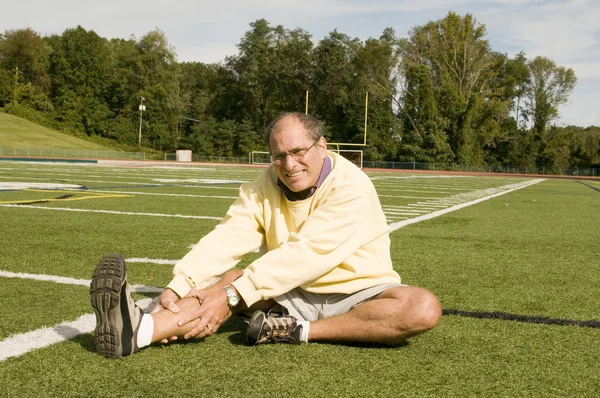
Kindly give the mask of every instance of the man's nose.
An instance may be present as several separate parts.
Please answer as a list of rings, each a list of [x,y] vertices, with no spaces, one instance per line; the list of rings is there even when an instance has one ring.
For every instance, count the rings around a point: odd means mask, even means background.
[[[296,159],[290,154],[286,154],[284,164],[286,169],[290,170],[298,163]]]

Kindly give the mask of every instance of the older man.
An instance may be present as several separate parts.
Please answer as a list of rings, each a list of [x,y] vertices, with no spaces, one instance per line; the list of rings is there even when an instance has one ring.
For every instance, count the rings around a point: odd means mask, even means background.
[[[271,342],[345,341],[366,342],[394,345],[434,327],[442,314],[439,303],[433,294],[425,289],[401,284],[399,275],[393,269],[390,254],[389,229],[375,189],[369,178],[353,164],[337,154],[328,152],[320,121],[300,113],[285,113],[274,120],[266,131],[273,164],[253,181],[242,185],[238,198],[230,208],[222,222],[199,242],[174,268],[174,278],[161,295],[151,314],[145,314],[134,305],[127,288],[125,264],[120,254],[108,255],[100,261],[93,276],[90,293],[97,316],[95,339],[98,353],[111,358],[128,355],[153,342],[206,337],[213,334],[234,313],[252,314],[245,338],[250,345]],[[243,271],[234,268],[241,257],[261,247],[263,254]]]

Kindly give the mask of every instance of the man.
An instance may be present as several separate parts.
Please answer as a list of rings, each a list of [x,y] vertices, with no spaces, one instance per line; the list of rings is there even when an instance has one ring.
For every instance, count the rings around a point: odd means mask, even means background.
[[[286,113],[274,120],[268,128],[266,140],[274,163],[253,181],[242,185],[239,195],[221,223],[176,264],[173,279],[161,295],[151,314],[144,314],[133,302],[127,288],[125,264],[120,254],[108,255],[101,260],[93,275],[90,293],[97,317],[95,336],[97,351],[106,357],[115,358],[133,353],[154,342],[166,343],[180,338],[204,338],[215,333],[232,314],[252,314],[246,334],[247,343],[287,342],[298,344],[310,341],[353,341],[394,345],[434,327],[441,316],[441,308],[435,296],[425,289],[400,284],[400,276],[393,270],[390,254],[389,228],[373,184],[363,172],[344,158],[327,150],[321,122],[302,113]],[[241,257],[261,247],[263,255],[242,271],[233,268]]]

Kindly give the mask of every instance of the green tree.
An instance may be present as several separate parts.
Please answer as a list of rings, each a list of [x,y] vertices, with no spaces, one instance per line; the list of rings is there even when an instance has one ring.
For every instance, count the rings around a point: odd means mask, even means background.
[[[131,83],[127,106],[136,114],[142,96],[145,100],[146,109],[143,119],[143,131],[142,144],[161,150],[172,150],[178,147],[179,140],[178,131],[179,118],[184,112],[185,104],[182,99],[179,84],[180,69],[176,59],[175,52],[162,31],[156,29],[143,36],[137,43],[138,54],[132,66]]]
[[[369,91],[368,125],[367,144],[365,155],[368,159],[377,160],[391,160],[396,157],[398,150],[398,142],[393,138],[399,134],[400,127],[392,106],[395,93],[396,81],[395,71],[398,65],[397,41],[393,30],[389,28],[384,31],[379,39],[368,39],[362,46],[357,49],[355,57],[352,63],[354,68],[354,76],[352,88],[352,119],[359,134],[349,138],[353,142],[361,141],[364,136],[364,101],[365,91]]]
[[[83,131],[89,135],[96,134],[104,134],[108,126],[107,121],[111,117],[111,113],[105,101],[110,78],[109,65],[109,53],[106,44],[106,40],[97,35],[94,31],[87,31],[79,25],[77,28],[65,30],[61,36],[52,36],[48,40],[53,49],[50,59],[50,69],[52,76],[52,90],[53,102],[57,110],[59,120],[65,128],[75,131]]]
[[[352,63],[358,49],[363,44],[357,39],[351,39],[346,35],[335,30],[317,44],[313,50],[314,71],[311,88],[309,92],[309,113],[313,114],[323,120],[327,128],[327,138],[337,142],[346,140],[346,134],[353,136],[358,133],[357,124],[353,119],[355,115],[352,111],[351,95],[354,73],[354,67]],[[359,103],[364,104],[364,97]],[[361,91],[366,91],[365,86]]]
[[[230,82],[230,87],[224,92],[219,92],[223,97],[217,99],[217,103],[224,104],[223,98],[235,98],[234,113],[228,115],[239,123],[245,120],[252,123],[253,129],[258,131],[264,129],[268,123],[280,113],[286,111],[304,111],[305,90],[309,87],[312,74],[312,63],[311,58],[312,42],[309,34],[300,29],[289,31],[280,26],[272,28],[266,20],[260,19],[250,24],[252,29],[245,34],[238,46],[240,51],[238,55],[227,58],[226,65],[228,72],[223,74]]]
[[[12,85],[11,91],[13,100],[31,108],[44,111],[52,108],[49,100],[50,78],[48,71],[48,57],[52,49],[41,36],[30,28],[15,30],[7,30],[4,34],[0,34],[0,70],[4,71],[0,86],[0,105],[7,103],[10,97],[6,96],[8,87]],[[11,75],[15,75],[17,79],[7,79]]]
[[[477,22],[470,13],[462,17],[451,11],[444,19],[413,28],[410,32],[409,38],[401,41],[403,65],[405,70],[414,65],[423,65],[428,68],[435,91],[438,112],[448,123],[447,133],[450,146],[458,162],[467,164],[483,162],[484,156],[483,150],[476,137],[478,131],[473,127],[483,125],[485,121],[475,115],[480,111],[479,107],[495,94],[491,83],[498,72],[494,69],[498,62],[490,49],[488,41],[484,39],[486,33],[485,26]]]
[[[531,119],[536,140],[542,140],[545,130],[549,123],[558,117],[558,107],[568,101],[569,96],[576,84],[577,80],[574,71],[570,68],[560,67],[555,64],[555,62],[547,58],[538,56],[528,63],[528,67],[530,72],[530,80],[526,87],[525,91],[527,108],[526,112]]]
[[[405,72],[405,82],[404,99],[400,113],[403,127],[402,143],[400,160],[405,161],[448,163],[453,159],[453,153],[447,141],[447,137],[444,131],[445,124],[443,119],[438,113],[433,86],[428,68],[424,65],[410,65]]]

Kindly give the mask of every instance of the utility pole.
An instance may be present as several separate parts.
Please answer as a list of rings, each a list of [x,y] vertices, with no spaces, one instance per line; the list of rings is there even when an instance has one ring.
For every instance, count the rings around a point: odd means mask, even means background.
[[[139,131],[138,142],[138,146],[141,150],[141,145],[142,125],[142,114],[146,109],[145,105],[142,105],[145,99],[142,95],[140,105],[139,104],[140,117]]]

